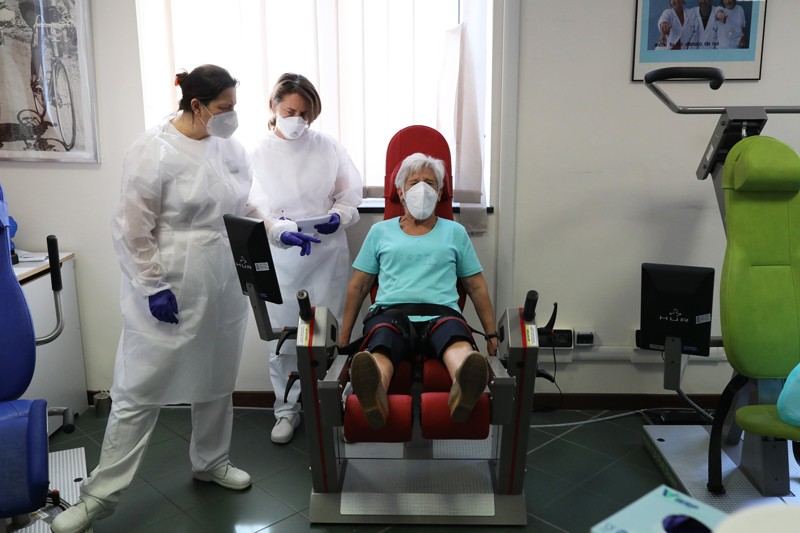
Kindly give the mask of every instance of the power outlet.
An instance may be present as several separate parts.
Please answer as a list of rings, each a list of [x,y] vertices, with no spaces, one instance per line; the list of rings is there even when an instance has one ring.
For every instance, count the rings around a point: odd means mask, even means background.
[[[546,334],[540,333],[539,338],[539,346],[542,348],[573,349],[573,329],[554,329],[551,334]]]
[[[590,347],[594,346],[594,333],[586,331],[575,331],[575,347]]]

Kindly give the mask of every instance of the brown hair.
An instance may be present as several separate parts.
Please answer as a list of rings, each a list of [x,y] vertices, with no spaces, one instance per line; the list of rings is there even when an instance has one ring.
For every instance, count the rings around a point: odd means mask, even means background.
[[[303,117],[309,125],[321,114],[322,107],[320,97],[314,85],[303,75],[291,73],[284,73],[279,78],[274,87],[270,96],[270,110],[275,105],[279,104],[288,94],[297,94],[305,100],[309,108]],[[276,118],[273,110],[273,115],[269,121],[269,125],[270,129],[274,128],[276,123]]]

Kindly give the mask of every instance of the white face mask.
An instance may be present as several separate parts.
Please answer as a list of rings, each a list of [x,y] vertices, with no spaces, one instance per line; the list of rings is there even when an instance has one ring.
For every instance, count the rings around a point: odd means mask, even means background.
[[[425,220],[433,214],[438,198],[438,192],[425,182],[419,182],[407,190],[404,195],[405,204],[411,216],[418,220]]]
[[[235,111],[230,111],[211,116],[207,123],[203,123],[209,135],[225,139],[230,138],[238,127],[238,117]],[[202,106],[208,111],[207,107],[204,105]]]
[[[307,123],[301,116],[282,117],[279,113],[276,116],[276,125],[285,138],[292,140],[299,138],[305,130]]]

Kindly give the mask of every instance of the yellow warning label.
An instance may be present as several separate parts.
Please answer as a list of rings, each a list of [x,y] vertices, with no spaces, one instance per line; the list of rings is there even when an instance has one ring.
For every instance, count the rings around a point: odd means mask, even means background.
[[[297,346],[307,346],[309,342],[310,331],[309,324],[304,323],[299,326],[297,334]]]
[[[538,345],[539,340],[538,339],[538,331],[536,327],[532,325],[525,325],[525,330],[526,346]]]

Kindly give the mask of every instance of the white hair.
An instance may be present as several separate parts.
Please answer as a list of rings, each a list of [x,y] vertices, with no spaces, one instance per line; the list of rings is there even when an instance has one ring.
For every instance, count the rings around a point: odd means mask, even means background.
[[[412,175],[418,173],[424,168],[428,168],[432,170],[436,177],[439,191],[443,186],[445,167],[443,161],[439,159],[420,153],[415,153],[406,157],[402,162],[396,176],[395,184],[397,189],[402,191],[407,178]]]

